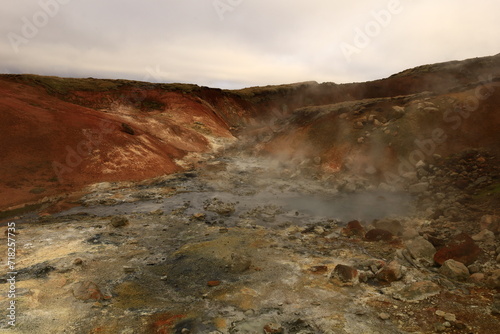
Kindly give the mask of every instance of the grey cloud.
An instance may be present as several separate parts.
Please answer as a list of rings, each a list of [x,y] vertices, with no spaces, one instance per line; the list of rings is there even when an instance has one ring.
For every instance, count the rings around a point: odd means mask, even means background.
[[[126,78],[141,80],[148,77],[146,68],[161,68],[163,81],[190,82],[205,85],[231,88],[310,80],[342,82],[363,81],[384,77],[409,67],[427,63],[498,54],[496,32],[500,30],[500,21],[494,16],[499,12],[500,4],[494,0],[484,0],[481,5],[469,0],[456,1],[400,0],[403,11],[392,17],[390,22],[348,61],[340,49],[342,43],[354,44],[355,28],[363,29],[374,19],[372,12],[386,9],[391,0],[345,2],[340,0],[290,1],[243,0],[230,11],[225,12],[222,21],[213,6],[214,0],[152,0],[148,1],[118,0],[73,0],[60,7],[58,13],[26,44],[20,45],[17,55],[10,46],[7,36],[9,32],[21,33],[22,17],[30,18],[41,9],[37,2],[10,2],[3,12],[6,17],[0,24],[0,59],[5,72],[31,72],[50,75]],[[60,0],[40,0],[46,2]]]

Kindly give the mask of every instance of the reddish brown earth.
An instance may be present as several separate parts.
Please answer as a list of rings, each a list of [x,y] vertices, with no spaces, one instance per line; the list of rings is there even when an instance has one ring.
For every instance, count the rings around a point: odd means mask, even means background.
[[[0,210],[12,209],[50,197],[82,189],[85,185],[106,181],[141,180],[182,170],[184,165],[197,159],[188,153],[212,152],[234,140],[234,136],[240,139],[240,149],[260,152],[283,158],[320,159],[319,167],[326,173],[347,170],[369,176],[380,182],[387,182],[388,174],[402,168],[401,159],[417,160],[423,156],[415,140],[432,146],[432,154],[423,153],[425,157],[438,153],[444,156],[471,148],[482,148],[499,153],[498,129],[500,125],[500,55],[489,57],[417,67],[384,79],[365,83],[342,84],[309,82],[290,85],[259,87],[230,91],[182,84],[153,84],[120,80],[66,79],[28,75],[0,75]],[[475,105],[473,100],[476,95],[485,96]],[[458,107],[463,111],[450,113]]]

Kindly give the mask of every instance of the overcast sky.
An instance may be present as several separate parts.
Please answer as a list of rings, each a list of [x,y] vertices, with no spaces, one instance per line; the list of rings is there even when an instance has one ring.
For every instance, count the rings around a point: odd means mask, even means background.
[[[358,0],[354,1],[338,0],[141,0],[29,0],[9,1],[3,0],[0,6],[0,73],[30,73],[71,77],[119,78],[159,82],[183,82],[222,88],[240,88],[250,86],[288,83],[313,80],[320,82],[330,81],[339,83],[371,80],[385,77],[408,68],[424,64],[491,55],[500,53],[499,33],[500,29],[500,0]]]

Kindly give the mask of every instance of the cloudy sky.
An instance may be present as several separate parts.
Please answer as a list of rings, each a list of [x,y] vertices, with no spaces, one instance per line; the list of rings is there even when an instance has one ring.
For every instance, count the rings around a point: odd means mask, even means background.
[[[500,29],[500,0],[362,0],[351,1],[341,0],[141,0],[33,0],[9,1],[3,0],[0,6],[0,73],[31,73],[72,77],[121,78],[157,82],[183,82],[222,88],[239,88],[258,85],[278,84],[314,80],[320,82],[330,81],[338,83],[379,79],[411,67],[429,63],[491,55],[500,53],[498,33]]]

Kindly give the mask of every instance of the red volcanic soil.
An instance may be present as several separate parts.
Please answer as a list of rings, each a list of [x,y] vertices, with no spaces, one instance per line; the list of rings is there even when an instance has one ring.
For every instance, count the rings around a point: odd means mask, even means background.
[[[105,181],[138,180],[175,172],[183,169],[175,162],[190,152],[205,152],[211,150],[210,138],[231,138],[228,125],[208,107],[195,99],[181,93],[149,91],[143,96],[135,95],[133,100],[130,89],[118,92],[122,100],[115,101],[105,110],[99,110],[64,101],[52,94],[48,94],[45,88],[26,84],[3,78],[0,81],[0,176],[0,210],[50,196],[79,189],[88,184]],[[85,99],[88,104],[113,100],[108,92],[73,92],[73,99]],[[143,101],[157,101],[146,111],[132,107],[127,101],[135,101],[140,98]]]

